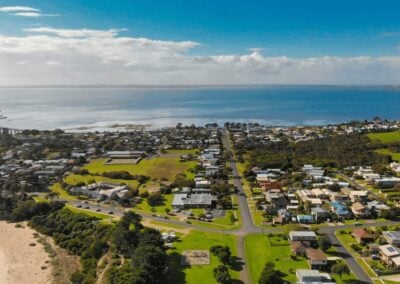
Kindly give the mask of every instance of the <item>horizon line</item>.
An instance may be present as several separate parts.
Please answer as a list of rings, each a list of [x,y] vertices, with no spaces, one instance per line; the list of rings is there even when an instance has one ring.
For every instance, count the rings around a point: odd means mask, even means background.
[[[43,85],[0,85],[0,89],[4,88],[210,88],[237,88],[260,87],[349,87],[347,88],[356,87],[360,87],[377,88],[387,87],[396,88],[400,87],[400,84],[190,84],[186,85],[180,84],[159,84],[161,85],[153,84],[83,84],[69,85],[57,84],[53,85],[49,84],[45,84]]]

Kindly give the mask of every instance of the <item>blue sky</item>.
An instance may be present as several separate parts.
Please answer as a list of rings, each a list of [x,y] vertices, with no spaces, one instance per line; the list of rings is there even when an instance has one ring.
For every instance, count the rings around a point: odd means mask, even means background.
[[[10,12],[6,10],[0,14],[0,34],[4,37],[29,37],[31,32],[25,30],[41,27],[56,29],[81,30],[85,29],[98,30],[121,29],[115,37],[142,38],[166,42],[195,42],[199,44],[178,52],[186,58],[202,61],[206,56],[241,56],[249,54],[250,48],[261,48],[261,59],[273,57],[287,57],[291,59],[330,57],[350,58],[363,56],[370,57],[399,57],[400,31],[400,1],[338,1],[308,0],[278,1],[250,1],[206,0],[198,1],[156,0],[152,1],[82,0],[58,0],[18,1],[6,0],[0,2],[0,7],[31,7],[38,16],[26,15],[15,15],[19,11]],[[285,79],[258,80],[248,83],[260,83],[285,82]],[[361,72],[353,79],[356,84],[367,73]],[[49,64],[61,68],[62,60],[58,61],[52,54],[52,61],[61,64]],[[25,56],[19,63],[33,61]],[[379,70],[388,66],[377,66],[375,61],[373,66]],[[376,77],[385,77],[380,70]],[[374,83],[391,83],[380,80]],[[238,73],[227,81],[233,81]],[[391,61],[390,68],[394,68]],[[285,75],[290,76],[290,72]]]
[[[54,18],[23,19],[10,15],[0,16],[0,25],[5,34],[18,34],[21,28],[32,25],[42,24],[60,28],[89,28],[94,29],[127,28],[126,34],[131,36],[180,41],[189,40],[200,42],[202,46],[191,52],[208,54],[223,53],[241,53],[251,47],[263,47],[264,53],[273,55],[304,56],[327,55],[379,55],[398,54],[397,46],[400,39],[400,1],[299,1],[295,0],[291,1],[230,1],[226,0],[176,1],[171,0],[139,1],[94,0],[89,1],[41,0],[39,1],[0,1],[2,6],[31,6],[47,12],[62,15]]]

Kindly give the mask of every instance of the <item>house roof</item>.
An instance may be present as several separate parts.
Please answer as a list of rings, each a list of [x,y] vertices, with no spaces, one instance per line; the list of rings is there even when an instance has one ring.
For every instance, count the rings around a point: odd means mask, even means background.
[[[374,238],[374,235],[373,235],[369,233],[363,229],[354,229],[353,231],[353,235],[356,236],[361,239],[364,238]]]
[[[317,237],[315,232],[313,231],[290,231],[289,234],[292,238],[293,236],[300,237],[312,237],[316,238]]]
[[[307,258],[313,261],[318,261],[327,260],[327,256],[326,255],[322,250],[318,249],[311,248],[307,248],[306,250]]]
[[[365,208],[366,207],[362,204],[358,202],[355,202],[354,204],[353,202],[352,209],[359,211],[360,210],[364,210]]]
[[[304,244],[302,242],[298,241],[295,241],[291,242],[291,249],[295,251],[296,251],[302,248],[305,248]]]
[[[400,256],[400,250],[397,248],[391,245],[381,245],[383,246],[379,246],[379,251],[380,249],[381,253],[388,257]]]

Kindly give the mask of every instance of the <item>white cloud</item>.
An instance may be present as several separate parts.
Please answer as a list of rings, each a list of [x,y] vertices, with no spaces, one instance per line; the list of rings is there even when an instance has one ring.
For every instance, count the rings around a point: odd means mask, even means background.
[[[3,6],[5,7],[0,7],[0,12],[4,12],[9,14],[11,15],[23,17],[33,18],[46,17],[56,17],[60,15],[52,14],[47,14],[41,13],[40,9],[24,6]]]
[[[37,28],[28,28],[23,30],[26,32],[35,33],[48,34],[52,34],[61,37],[69,38],[84,37],[113,37],[117,36],[120,31],[125,31],[125,29],[117,30],[118,29],[103,30],[99,30],[81,29],[77,30],[71,29],[57,29],[49,27],[41,27]]]
[[[3,6],[5,7],[0,7],[0,12],[39,12],[40,10],[35,8],[23,6]]]
[[[41,17],[57,17],[60,15],[52,14],[45,14],[34,12],[17,12],[19,13],[14,13],[11,15],[26,17],[36,18]]]
[[[400,56],[373,57],[369,56],[349,57],[327,56],[319,57],[295,58],[284,56],[265,57],[259,49],[251,49],[248,54],[227,54],[204,56],[189,55],[189,51],[200,45],[192,41],[170,41],[122,36],[121,30],[59,29],[47,27],[25,29],[26,35],[18,37],[0,35],[0,85],[87,84],[196,84],[267,84],[271,83],[310,84],[400,84]]]

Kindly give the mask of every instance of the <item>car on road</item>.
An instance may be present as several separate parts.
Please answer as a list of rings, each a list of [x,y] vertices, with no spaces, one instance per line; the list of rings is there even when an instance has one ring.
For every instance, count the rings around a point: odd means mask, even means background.
[[[96,208],[96,212],[100,212],[102,210],[98,208],[97,210]]]
[[[85,206],[84,209],[90,209],[90,207],[89,206]]]
[[[79,208],[82,208],[82,205],[79,204],[75,207]]]
[[[114,214],[114,212],[113,211],[109,211],[108,214]]]

